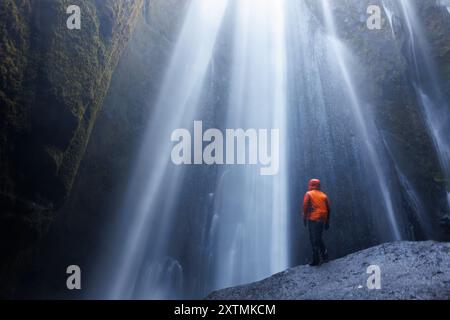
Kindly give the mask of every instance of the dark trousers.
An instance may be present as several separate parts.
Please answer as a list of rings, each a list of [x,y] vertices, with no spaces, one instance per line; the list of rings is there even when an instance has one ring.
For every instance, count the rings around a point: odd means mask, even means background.
[[[325,223],[318,221],[310,221],[312,220],[308,221],[308,226],[311,245],[312,246],[313,260],[314,263],[318,263],[320,262],[320,258],[324,259],[326,252],[327,251],[322,238],[324,227],[325,229]]]

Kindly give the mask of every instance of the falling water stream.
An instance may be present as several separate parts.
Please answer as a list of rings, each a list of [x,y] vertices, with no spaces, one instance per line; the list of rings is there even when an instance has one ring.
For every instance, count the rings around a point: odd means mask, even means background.
[[[407,34],[409,49],[409,59],[412,66],[413,84],[421,110],[422,115],[430,135],[434,143],[445,176],[444,179],[447,185],[447,203],[450,208],[450,147],[449,143],[450,129],[450,121],[448,113],[448,104],[442,90],[435,63],[432,58],[432,53],[425,34],[425,29],[418,15],[417,8],[413,1],[403,0],[383,0],[384,9],[392,15],[395,15],[399,21],[403,21]],[[391,24],[391,28],[394,35],[398,26]],[[446,7],[445,1],[440,1],[440,6]]]
[[[354,225],[354,235],[335,234],[336,241],[343,241],[351,248],[359,248],[358,241],[366,236],[376,242],[405,239],[403,212],[395,188],[403,188],[409,201],[418,212],[425,212],[414,189],[406,178],[390,160],[393,156],[386,149],[366,98],[358,89],[359,78],[351,71],[359,67],[357,60],[338,37],[331,0],[319,0],[325,24],[321,28],[304,1],[268,0],[191,0],[169,62],[156,101],[151,107],[152,112],[125,199],[120,209],[120,218],[113,236],[115,251],[104,271],[108,283],[102,297],[117,299],[201,298],[213,290],[259,280],[289,267],[292,263],[292,250],[301,250],[306,257],[305,246],[296,246],[289,243],[292,221],[298,221],[299,205],[308,178],[321,178],[340,216],[336,218],[336,225]],[[201,166],[175,165],[170,158],[173,143],[170,138],[173,131],[180,128],[193,129],[193,121],[205,119],[204,128],[279,130],[279,172],[273,176],[261,176],[258,166],[244,165]],[[437,85],[426,86],[418,75],[415,84],[428,126],[449,180],[448,118],[443,114],[442,97]],[[412,42],[411,51],[417,66],[426,55],[426,48],[413,9],[406,0],[401,0],[398,6],[386,0],[384,4],[394,38],[395,16],[403,12]],[[434,73],[431,62],[426,61],[425,70],[431,80]],[[423,67],[417,68],[416,75],[424,74]],[[350,190],[359,190],[357,196]],[[220,119],[211,115],[220,114]]]
[[[210,241],[216,244],[216,250],[215,287],[220,288],[235,285],[262,278],[288,268],[287,221],[288,210],[287,203],[287,162],[286,144],[281,142],[279,153],[279,173],[275,176],[261,176],[256,168],[226,166],[219,170],[219,178],[215,195],[215,211],[218,221],[217,232]],[[237,128],[276,129],[280,130],[280,141],[286,141],[286,118],[287,114],[286,95],[286,46],[284,1],[260,0],[241,0],[232,7],[234,18],[232,49],[229,100],[224,124],[226,128]]]
[[[450,120],[448,112],[449,105],[443,94],[440,82],[437,76],[437,70],[434,62],[431,57],[431,51],[425,35],[425,31],[417,15],[416,8],[407,0],[400,0],[399,2],[401,11],[405,19],[409,36],[411,58],[415,67],[414,71],[415,81],[414,86],[420,103],[422,108],[422,113],[431,136],[433,138],[445,176],[445,180],[447,185],[447,195],[448,205],[450,206],[450,138]]]

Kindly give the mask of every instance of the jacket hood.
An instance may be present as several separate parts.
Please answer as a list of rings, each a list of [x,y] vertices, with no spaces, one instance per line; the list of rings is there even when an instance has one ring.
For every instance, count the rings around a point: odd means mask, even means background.
[[[319,179],[313,179],[309,181],[309,191],[314,190],[320,190],[320,185],[321,183]]]

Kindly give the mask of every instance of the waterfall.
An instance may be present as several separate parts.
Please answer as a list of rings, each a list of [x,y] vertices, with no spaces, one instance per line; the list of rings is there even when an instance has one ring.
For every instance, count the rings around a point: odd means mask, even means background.
[[[326,27],[330,37],[329,39],[331,46],[336,58],[339,69],[342,75],[345,87],[350,99],[350,104],[357,123],[359,127],[359,132],[364,142],[372,166],[375,172],[378,186],[383,199],[385,212],[387,216],[393,239],[400,240],[402,236],[397,220],[396,213],[397,211],[392,196],[392,190],[390,190],[388,183],[388,176],[385,170],[387,165],[383,163],[382,149],[376,147],[376,141],[380,140],[377,132],[373,125],[370,127],[371,124],[367,121],[362,109],[362,103],[357,93],[348,64],[346,56],[345,48],[338,38],[331,6],[329,0],[321,0],[322,8],[324,16]]]
[[[235,38],[231,68],[234,86],[229,93],[229,117],[218,126],[233,129],[276,129],[280,131],[281,139],[285,139],[286,119],[284,10],[282,2],[245,0],[234,6],[225,1],[193,0],[189,7],[163,83],[148,126],[127,195],[121,210],[122,218],[114,234],[117,252],[105,278],[115,280],[104,290],[109,292],[107,298],[118,299],[139,298],[150,299],[175,298],[189,294],[182,286],[189,281],[196,282],[193,295],[205,294],[212,289],[256,280],[288,268],[286,223],[287,209],[287,171],[285,146],[280,146],[280,172],[274,176],[261,176],[255,166],[225,166],[219,170],[215,191],[208,194],[206,202],[200,194],[190,195],[204,203],[204,216],[187,211],[193,220],[203,218],[202,226],[189,232],[201,232],[200,250],[193,248],[193,236],[183,241],[185,235],[176,233],[180,215],[176,213],[180,204],[187,178],[195,170],[190,166],[175,166],[170,160],[172,144],[170,140],[171,132],[179,128],[191,128],[194,120],[201,119],[209,103],[208,94],[214,81],[215,48],[228,9],[234,12]],[[190,278],[186,279],[186,269],[181,260],[183,244],[195,251],[200,251]],[[251,48],[244,47],[248,39],[245,34],[252,38]],[[209,278],[213,278],[211,286],[206,284]],[[119,238],[120,230],[126,230]]]
[[[323,21],[319,21],[310,1],[260,0],[190,0],[155,102],[148,102],[151,114],[123,203],[119,209],[120,217],[110,236],[114,251],[101,269],[107,284],[102,284],[102,298],[124,299],[202,298],[213,290],[259,280],[305,260],[310,255],[307,234],[301,226],[300,206],[309,178],[320,178],[331,201],[333,227],[327,235],[331,240],[330,251],[335,257],[377,243],[408,238],[401,188],[427,234],[432,233],[420,196],[413,187],[414,181],[400,171],[376,124],[373,110],[363,90],[364,69],[352,51],[338,35],[332,0],[316,1]],[[279,130],[279,169],[274,176],[262,176],[258,166],[218,163],[211,165],[175,165],[170,159],[173,145],[170,134],[181,128],[197,130],[202,119],[200,131],[219,132],[240,129],[250,150],[241,150],[233,145],[231,153],[242,151],[246,159],[250,158],[252,128],[261,142],[265,130]],[[395,40],[398,14],[402,12],[408,27],[411,45],[411,56],[416,68],[415,88],[427,124],[449,179],[448,119],[436,79],[429,86],[423,77],[434,79],[433,63],[426,58],[426,45],[412,7],[405,0],[396,5],[388,0],[382,2]],[[194,141],[192,149],[205,147],[207,141]],[[252,147],[262,148],[260,142]]]
[[[434,141],[436,150],[444,173],[447,187],[447,194],[450,195],[450,117],[448,113],[449,106],[443,93],[440,81],[437,75],[437,71],[426,36],[424,28],[419,18],[414,4],[407,0],[400,0],[400,11],[403,16],[408,32],[409,39],[410,58],[414,66],[414,85],[423,116],[430,135]],[[450,208],[450,200],[447,200],[449,208]],[[445,5],[442,1],[440,5]]]

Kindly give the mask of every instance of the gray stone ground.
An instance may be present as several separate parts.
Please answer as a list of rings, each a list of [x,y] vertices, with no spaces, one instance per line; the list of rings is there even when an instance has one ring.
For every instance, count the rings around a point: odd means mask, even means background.
[[[421,299],[450,299],[450,243],[430,242],[398,242],[385,244],[352,254],[340,259],[330,262],[319,267],[300,266],[289,269],[259,282],[232,288],[217,291],[211,294],[207,299],[218,300],[234,300],[238,299],[249,300],[274,300],[283,299],[290,300],[331,299],[335,300],[366,299],[372,300],[377,299],[387,300],[400,299],[412,300]],[[369,265],[378,265],[381,270],[381,290],[369,290],[366,283],[370,275],[366,273]]]

